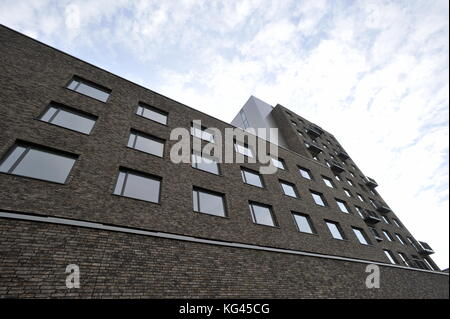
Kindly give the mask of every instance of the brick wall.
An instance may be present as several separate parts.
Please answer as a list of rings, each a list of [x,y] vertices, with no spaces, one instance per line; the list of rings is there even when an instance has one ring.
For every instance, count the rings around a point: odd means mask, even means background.
[[[448,276],[381,266],[380,289],[367,289],[365,285],[365,264],[310,257],[184,242],[180,241],[61,225],[2,219],[0,223],[0,297],[43,298],[51,297],[116,298],[302,298],[448,298]],[[77,264],[80,268],[80,289],[67,289],[65,285],[66,274],[65,269],[68,264]]]

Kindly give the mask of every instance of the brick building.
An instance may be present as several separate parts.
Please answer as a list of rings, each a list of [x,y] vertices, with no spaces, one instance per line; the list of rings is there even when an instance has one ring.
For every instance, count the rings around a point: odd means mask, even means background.
[[[441,272],[429,256],[434,251],[425,243],[417,241],[376,191],[376,182],[362,173],[333,135],[280,105],[273,108],[252,96],[231,124],[246,129],[253,127],[277,127],[280,131],[278,160],[272,161],[279,168],[275,174],[260,175],[258,163],[216,163],[214,157],[191,163],[174,164],[169,158],[171,147],[177,142],[169,139],[172,128],[185,128],[206,143],[216,138],[206,128],[217,128],[222,131],[233,126],[73,57],[2,26],[0,30],[0,81],[2,90],[0,98],[0,297],[129,297],[342,298],[448,298],[448,274]],[[367,264],[378,264],[381,272],[381,288],[369,289],[365,286]],[[80,268],[80,288],[68,289],[66,285],[66,265],[75,264]],[[235,145],[237,151],[252,156],[257,155],[244,145]],[[201,120],[203,127],[193,127],[193,120]]]

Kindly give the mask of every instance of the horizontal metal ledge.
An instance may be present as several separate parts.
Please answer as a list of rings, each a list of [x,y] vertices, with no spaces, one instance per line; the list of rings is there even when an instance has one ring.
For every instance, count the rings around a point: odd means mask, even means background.
[[[99,223],[76,220],[64,218],[16,213],[0,211],[0,218],[4,218],[30,221],[48,223],[52,224],[73,226],[92,229],[101,230],[148,236],[176,240],[205,244],[228,247],[257,250],[271,252],[281,253],[336,260],[366,264],[374,264],[386,267],[398,268],[406,270],[424,272],[447,276],[450,274],[444,272],[419,269],[373,261],[344,257],[322,254],[313,253],[295,250],[277,248],[239,243],[227,242],[218,240],[204,239],[190,236],[173,234],[162,232],[157,232],[117,226],[107,225]]]

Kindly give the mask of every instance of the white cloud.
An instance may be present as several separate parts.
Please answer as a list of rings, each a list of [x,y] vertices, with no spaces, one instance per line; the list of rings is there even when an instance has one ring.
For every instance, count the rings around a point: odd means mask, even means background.
[[[448,2],[444,0],[434,1],[359,1],[355,2],[246,0],[240,1],[129,1],[125,0],[15,1],[0,2],[0,22],[90,61],[198,109],[229,122],[251,93],[273,105],[280,103],[324,127],[337,137],[363,171],[380,183],[379,191],[418,240],[428,241],[437,251],[435,258],[439,266],[448,267],[449,252],[448,203],[448,113],[449,106],[448,46]]]

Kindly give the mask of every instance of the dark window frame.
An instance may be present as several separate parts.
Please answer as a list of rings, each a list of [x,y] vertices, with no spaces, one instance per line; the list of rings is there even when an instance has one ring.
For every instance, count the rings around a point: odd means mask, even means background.
[[[193,212],[196,213],[223,218],[229,218],[228,213],[228,209],[226,199],[226,195],[223,193],[211,190],[196,186],[193,186],[191,195],[192,203],[193,207],[192,208]],[[200,193],[203,193],[216,196],[221,197],[222,201],[223,208],[224,214],[223,216],[201,211],[200,197]],[[198,210],[195,210],[194,203],[194,193],[196,193],[197,199]]]
[[[169,122],[169,112],[165,111],[153,106],[140,101],[138,101],[136,109],[135,114],[143,118],[162,125],[167,126],[168,126]],[[144,116],[144,109],[146,109],[152,111],[161,115],[165,116],[166,120],[164,124],[151,118]],[[142,113],[141,111],[139,115],[139,108],[142,108]]]
[[[163,181],[163,177],[149,173],[144,172],[129,168],[120,166],[114,183],[112,195],[126,198],[145,202],[154,204],[161,205],[161,200]],[[137,176],[154,180],[159,182],[158,202],[155,202],[143,199],[127,196],[123,195],[126,187],[126,183],[128,178],[128,174],[136,175]],[[114,193],[118,183],[121,172],[125,174],[125,177],[119,194]]]
[[[260,174],[256,171],[243,166],[240,167],[241,176],[242,180],[243,180],[244,184],[259,188],[260,189],[265,189],[266,187],[265,182],[261,174]],[[245,171],[249,173],[257,175],[259,177],[262,186],[258,186],[253,184],[248,183],[247,181],[244,173]]]
[[[254,201],[249,201],[249,207],[253,223],[256,225],[258,225],[275,228],[280,228],[276,217],[273,210],[273,207],[270,205]],[[269,210],[272,221],[274,225],[269,225],[257,223],[257,220],[255,216],[253,205],[254,205],[267,208]]]
[[[98,116],[92,114],[82,110],[77,109],[55,101],[51,101],[39,115],[36,119],[41,122],[49,124],[64,129],[74,132],[89,136],[94,129],[98,119]],[[94,123],[89,133],[87,133],[71,128],[52,123],[52,120],[59,114],[60,110],[87,118],[94,121]],[[51,107],[57,109],[55,113],[50,117],[48,121],[42,119],[44,115],[48,112]]]
[[[291,211],[291,214],[297,229],[300,233],[312,235],[318,235],[318,233],[314,225],[310,216],[306,214],[294,211]],[[311,233],[307,232],[301,231],[299,226],[295,217],[295,215],[301,216],[306,218],[306,220],[310,227],[312,232]]]
[[[78,161],[80,155],[49,147],[30,142],[20,140],[16,140],[12,146],[8,149],[0,160],[0,167],[15,150],[18,147],[26,148],[25,149],[14,162],[8,170],[4,172],[0,172],[0,174],[7,174],[13,176],[17,176],[23,178],[27,178],[35,180],[58,184],[61,185],[67,185]],[[75,161],[68,173],[66,178],[64,182],[60,182],[29,176],[16,174],[12,173],[25,157],[31,149],[55,155],[73,159]]]
[[[112,93],[112,90],[104,86],[92,81],[77,75],[73,75],[66,85],[65,88],[73,92],[75,92],[84,96],[86,96],[95,100],[106,104],[108,101]],[[81,83],[108,94],[107,100],[103,101],[101,100],[92,96],[90,96],[81,92],[75,90],[80,86]],[[70,84],[74,81],[78,82],[78,84],[74,87],[76,88],[69,88]]]

